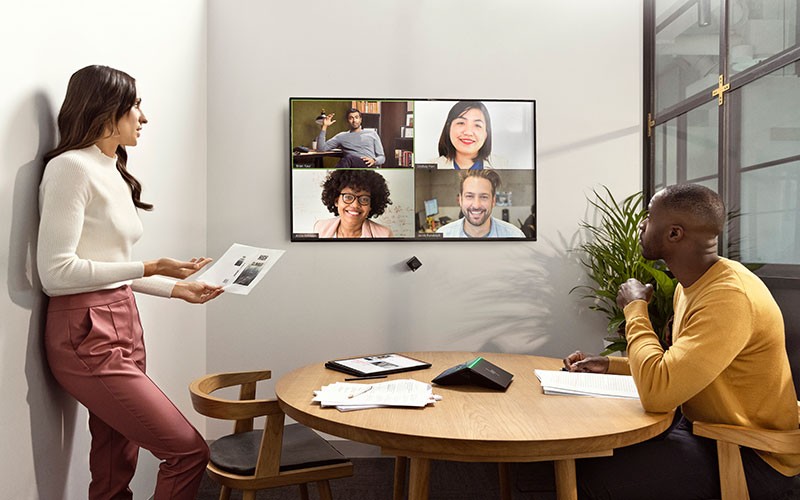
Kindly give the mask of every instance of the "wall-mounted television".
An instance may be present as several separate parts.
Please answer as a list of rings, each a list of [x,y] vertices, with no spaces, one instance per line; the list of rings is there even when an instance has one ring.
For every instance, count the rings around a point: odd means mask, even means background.
[[[293,98],[290,103],[291,241],[530,241],[536,239],[536,110],[534,100],[460,99]]]

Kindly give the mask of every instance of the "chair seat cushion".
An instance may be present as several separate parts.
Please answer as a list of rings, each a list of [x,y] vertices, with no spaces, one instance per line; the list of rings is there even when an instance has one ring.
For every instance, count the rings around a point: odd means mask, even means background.
[[[280,470],[285,471],[348,462],[347,458],[311,429],[300,424],[292,424],[284,427]],[[254,430],[248,432],[230,435],[220,438],[210,445],[211,461],[216,467],[231,473],[243,475],[253,475],[254,473],[263,434],[263,430]]]

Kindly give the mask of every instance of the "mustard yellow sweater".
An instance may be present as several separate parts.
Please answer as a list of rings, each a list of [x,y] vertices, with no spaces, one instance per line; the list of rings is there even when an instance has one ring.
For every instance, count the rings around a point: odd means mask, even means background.
[[[672,329],[673,345],[667,350],[662,349],[650,323],[646,303],[640,300],[630,303],[625,309],[628,358],[610,357],[609,373],[629,373],[634,377],[644,410],[656,412],[668,411],[680,405],[683,413],[691,421],[701,421],[775,430],[799,429],[796,396],[785,346],[783,321],[779,308],[762,281],[738,262],[721,258],[699,280],[686,289],[678,285],[674,297],[675,318]],[[775,469],[788,477],[800,473],[800,454],[781,455],[759,452],[760,456]]]

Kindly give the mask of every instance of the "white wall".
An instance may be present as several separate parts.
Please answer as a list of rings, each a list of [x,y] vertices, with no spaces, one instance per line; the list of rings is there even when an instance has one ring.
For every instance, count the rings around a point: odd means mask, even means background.
[[[578,224],[587,212],[585,196],[602,183],[620,197],[641,189],[641,3],[628,0],[557,2],[521,2],[517,0],[386,0],[379,2],[362,0],[269,2],[255,0],[209,0],[209,97],[209,253],[218,256],[233,242],[287,249],[287,253],[250,296],[224,296],[208,307],[208,371],[270,367],[275,379],[302,365],[335,357],[382,351],[448,349],[520,352],[562,356],[577,347],[599,351],[605,321],[568,291],[586,279],[575,255],[567,252],[577,244]],[[492,244],[453,242],[289,243],[288,100],[290,96],[351,97],[523,98],[537,100],[539,242],[496,242]],[[424,265],[415,274],[407,271],[402,263],[415,254]],[[211,438],[224,427],[209,424]]]
[[[145,235],[134,251],[139,259],[162,256],[189,257],[206,252],[206,3],[192,0],[164,2],[149,0],[134,2],[34,0],[27,2],[3,2],[0,18],[3,75],[0,86],[0,282],[8,284],[0,292],[0,467],[0,500],[85,498],[88,484],[88,435],[85,412],[53,382],[44,362],[41,340],[43,299],[32,265],[38,215],[37,190],[43,152],[55,145],[55,119],[71,72],[90,64],[106,64],[126,71],[136,78],[149,124],[145,126],[139,147],[129,150],[129,167],[144,185],[143,198],[157,205],[155,212],[143,215]],[[205,372],[205,311],[172,301],[139,296],[148,347],[150,374],[197,426],[204,423],[192,413],[186,387],[189,380]],[[156,462],[149,453],[143,453],[133,486],[137,499],[150,498],[154,485]]]

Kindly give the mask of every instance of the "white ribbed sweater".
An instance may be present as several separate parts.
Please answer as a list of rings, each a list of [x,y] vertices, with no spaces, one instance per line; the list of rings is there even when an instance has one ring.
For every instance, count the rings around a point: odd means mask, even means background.
[[[40,222],[37,252],[38,271],[45,293],[50,296],[59,296],[113,288],[129,283],[135,291],[161,296],[170,297],[175,280],[161,277],[142,278],[145,265],[140,261],[131,261],[132,245],[142,236],[143,228],[132,200],[130,189],[116,168],[116,159],[104,155],[97,146],[92,146],[85,149],[68,151],[51,160],[45,169],[39,193]]]

